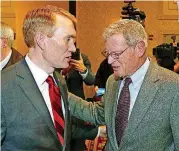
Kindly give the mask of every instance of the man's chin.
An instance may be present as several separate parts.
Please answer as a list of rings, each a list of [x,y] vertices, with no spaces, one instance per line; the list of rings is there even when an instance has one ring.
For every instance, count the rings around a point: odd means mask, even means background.
[[[65,63],[62,65],[63,64],[59,65],[58,66],[57,68],[64,69],[69,67],[71,65],[69,63]]]
[[[114,79],[117,81],[121,79],[121,76],[117,73],[114,72]]]

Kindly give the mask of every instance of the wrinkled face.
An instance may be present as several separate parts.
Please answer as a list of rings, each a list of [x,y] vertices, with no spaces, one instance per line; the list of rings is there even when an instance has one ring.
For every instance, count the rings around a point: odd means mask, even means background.
[[[106,50],[108,53],[108,63],[111,64],[113,69],[115,78],[116,80],[120,78],[121,77],[125,77],[132,74],[134,72],[137,65],[137,59],[138,59],[137,55],[135,51],[135,47],[127,45],[124,38],[122,34],[117,34],[110,37],[106,40]]]
[[[0,44],[1,50],[3,47],[3,40],[4,39],[0,38]]]
[[[47,64],[54,68],[66,68],[70,65],[69,64],[71,57],[71,53],[76,51],[76,48],[74,44],[75,43],[76,33],[74,26],[71,20],[65,17],[57,15],[57,24],[58,28],[55,30],[54,34],[51,38],[47,38],[45,46],[45,49],[42,54],[43,58],[49,63]]]
[[[6,38],[0,38],[0,45],[1,49],[5,48],[9,45],[7,45],[8,43],[8,39]]]

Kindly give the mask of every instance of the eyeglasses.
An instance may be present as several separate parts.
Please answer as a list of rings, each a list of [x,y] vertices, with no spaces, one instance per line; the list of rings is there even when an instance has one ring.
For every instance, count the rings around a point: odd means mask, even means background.
[[[131,46],[128,47],[121,52],[112,52],[108,53],[108,52],[105,48],[102,52],[103,56],[107,57],[111,56],[112,58],[118,60],[116,59],[120,59],[118,58]]]

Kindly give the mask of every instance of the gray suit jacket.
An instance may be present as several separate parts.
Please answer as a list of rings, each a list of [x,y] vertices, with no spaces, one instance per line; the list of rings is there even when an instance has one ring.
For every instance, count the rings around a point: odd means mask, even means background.
[[[63,151],[69,151],[70,146],[71,128],[71,121],[70,114],[68,106],[67,97],[67,89],[65,84],[65,80],[60,76],[59,82],[54,74],[54,76],[59,87],[63,98],[65,109],[65,131],[64,138],[65,142],[64,147],[61,146],[57,136],[56,130],[52,121],[50,114],[40,91],[24,59],[7,69],[2,72],[2,82],[1,84],[2,88],[1,95],[2,93],[1,104],[1,147],[2,151]]]
[[[78,98],[71,94],[70,93],[69,102],[71,109],[71,113],[75,116],[84,120],[97,124],[106,124],[107,126],[108,141],[107,146],[107,151],[158,151],[179,150],[179,77],[178,75],[155,64],[151,62],[148,70],[146,74],[143,82],[132,111],[131,115],[129,119],[128,126],[125,131],[120,146],[118,147],[116,139],[115,130],[115,119],[117,107],[117,103],[118,93],[120,85],[120,81],[115,81],[113,75],[108,79],[107,85],[106,92],[102,101],[94,104],[86,102],[79,98]]]

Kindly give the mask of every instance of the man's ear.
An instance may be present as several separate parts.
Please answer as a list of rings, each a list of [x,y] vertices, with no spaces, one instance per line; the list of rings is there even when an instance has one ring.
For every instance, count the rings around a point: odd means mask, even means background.
[[[145,42],[143,41],[139,41],[136,46],[137,48],[137,53],[138,57],[142,57],[145,53],[146,52],[145,48],[146,50],[145,46]]]
[[[8,38],[3,38],[2,41],[2,48],[4,48],[8,47]]]
[[[35,46],[37,46],[41,48],[43,50],[45,50],[46,46],[46,36],[43,34],[39,32],[35,34],[34,40],[35,42]]]

